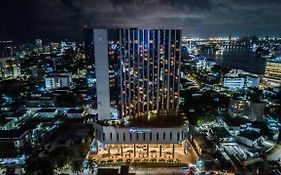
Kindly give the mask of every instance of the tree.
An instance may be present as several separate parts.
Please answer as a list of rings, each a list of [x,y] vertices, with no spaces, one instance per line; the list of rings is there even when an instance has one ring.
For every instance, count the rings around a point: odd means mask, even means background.
[[[55,167],[60,170],[61,170],[71,161],[71,157],[72,153],[70,149],[69,148],[65,146],[62,146],[57,148],[50,154],[51,156],[51,158],[54,163]]]
[[[78,160],[73,160],[71,163],[71,169],[73,173],[77,173],[78,174],[83,171],[83,160],[81,159],[76,159]]]
[[[25,165],[25,169],[26,175],[35,175],[33,174],[42,175],[54,175],[54,166],[52,164],[51,160],[47,157],[42,158],[36,157],[37,158],[32,158],[28,159]]]
[[[5,124],[7,120],[6,121],[5,117],[0,114],[0,125],[1,127]]]

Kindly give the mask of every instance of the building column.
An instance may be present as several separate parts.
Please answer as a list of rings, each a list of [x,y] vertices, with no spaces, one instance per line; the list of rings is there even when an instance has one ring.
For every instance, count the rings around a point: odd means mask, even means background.
[[[110,146],[108,146],[108,150],[107,148],[108,152],[109,156],[111,154],[110,151]]]
[[[160,143],[159,152],[159,156],[162,157],[162,145]]]
[[[134,154],[134,157],[136,157],[136,145],[134,143],[134,152],[133,150]]]
[[[186,144],[187,141],[186,140],[182,142],[184,153],[185,155],[186,153],[186,148],[187,144],[186,146],[187,142]]]
[[[174,158],[174,154],[175,148],[173,143],[172,150],[172,158]]]
[[[149,157],[149,144],[147,144],[147,157]]]

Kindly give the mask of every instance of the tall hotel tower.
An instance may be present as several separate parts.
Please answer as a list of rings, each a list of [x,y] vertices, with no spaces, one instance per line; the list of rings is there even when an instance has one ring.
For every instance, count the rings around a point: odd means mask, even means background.
[[[132,28],[128,29],[84,29],[92,32],[93,47],[94,53],[91,59],[95,60],[96,76],[97,102],[98,120],[112,119],[112,108],[121,117],[129,116],[131,117],[140,116],[150,111],[176,111],[179,107],[180,69],[181,59],[181,30],[151,29],[141,29]],[[84,39],[89,43],[89,38]]]

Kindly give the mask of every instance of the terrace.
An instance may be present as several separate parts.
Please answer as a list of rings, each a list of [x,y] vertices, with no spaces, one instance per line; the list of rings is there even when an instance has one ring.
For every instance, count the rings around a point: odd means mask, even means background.
[[[98,153],[89,152],[86,158],[94,160],[99,164],[116,163],[132,163],[130,162],[139,163],[178,163],[195,163],[198,157],[197,157],[196,153],[191,150],[186,150],[184,146],[180,145],[166,144],[129,144],[115,145],[113,144],[108,146],[108,147],[104,149],[100,149]]]

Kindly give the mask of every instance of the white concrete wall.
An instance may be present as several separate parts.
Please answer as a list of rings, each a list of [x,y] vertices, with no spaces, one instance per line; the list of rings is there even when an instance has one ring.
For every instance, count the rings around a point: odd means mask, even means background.
[[[96,81],[97,101],[98,120],[110,119],[110,98],[109,77],[109,68],[108,51],[108,47],[107,30],[105,29],[95,29],[94,32],[94,49],[95,55],[96,75]]]
[[[103,143],[106,144],[174,144],[172,143],[176,144],[186,139],[185,134],[186,132],[186,137],[189,131],[188,127],[184,126],[176,128],[125,128],[121,128],[109,126],[103,126],[94,124],[95,131],[101,132],[101,136],[99,140]],[[152,138],[150,141],[150,133],[152,133]],[[179,140],[177,140],[177,135],[179,132]],[[165,140],[163,137],[163,133],[165,133]],[[170,140],[170,133],[172,133],[172,137]],[[117,138],[117,133],[119,136],[119,141]],[[132,141],[130,138],[130,133],[132,136]],[[124,141],[123,134],[125,134],[125,139]],[[157,132],[159,136],[157,141]],[[112,134],[112,138],[111,139],[110,134]],[[137,133],[138,135],[138,140],[137,137]],[[145,138],[144,140],[144,136],[145,134]]]

